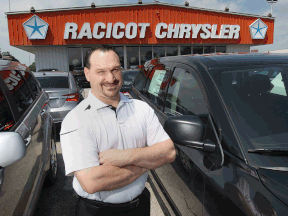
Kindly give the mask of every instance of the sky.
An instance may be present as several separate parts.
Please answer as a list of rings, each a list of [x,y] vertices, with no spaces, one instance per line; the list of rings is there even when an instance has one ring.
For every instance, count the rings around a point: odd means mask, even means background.
[[[9,8],[9,0],[1,0],[0,15],[0,46],[1,52],[9,51],[13,55],[22,63],[28,66],[35,61],[35,55],[17,48],[10,46],[8,30],[7,19],[5,12],[7,12],[11,9],[11,12],[22,11],[29,11],[32,6],[37,10],[76,7],[90,6],[93,0],[61,0],[63,1],[55,0],[44,1],[34,0],[10,0],[10,9]],[[227,6],[230,12],[238,12],[259,15],[268,15],[271,11],[271,6],[264,0],[186,0],[189,2],[189,6],[220,10],[224,10]],[[278,3],[273,5],[273,17],[275,17],[274,30],[274,43],[270,45],[267,45],[252,47],[262,52],[281,49],[288,49],[288,0],[278,0]],[[120,4],[138,3],[138,0],[94,0],[95,5]],[[160,2],[180,5],[184,4],[185,0],[159,0]],[[142,2],[153,2],[153,0],[142,0]]]

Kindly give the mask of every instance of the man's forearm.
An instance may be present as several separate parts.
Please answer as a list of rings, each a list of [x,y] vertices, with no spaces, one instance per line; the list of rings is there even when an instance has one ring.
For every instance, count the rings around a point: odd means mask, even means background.
[[[121,188],[133,182],[137,179],[143,174],[149,170],[141,167],[133,166],[127,166],[122,168],[110,165],[103,165],[101,166],[93,167],[88,169],[75,172],[77,178],[82,187],[87,193],[92,194],[96,192],[103,191],[107,191],[116,189]]]
[[[130,151],[129,155],[131,155],[129,159],[130,160],[129,164],[149,169],[154,169],[159,167],[167,163],[171,163],[175,160],[176,154],[173,142],[169,140],[163,142],[155,144],[152,146],[141,148],[126,149],[125,151]]]

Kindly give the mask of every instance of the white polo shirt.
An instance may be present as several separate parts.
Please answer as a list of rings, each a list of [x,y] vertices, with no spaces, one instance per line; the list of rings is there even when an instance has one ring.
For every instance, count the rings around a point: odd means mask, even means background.
[[[113,110],[107,105],[94,96],[90,91],[87,99],[83,100],[80,104],[67,114],[62,123],[60,135],[60,139],[65,167],[66,175],[73,175],[74,171],[82,170],[99,165],[99,153],[109,149],[125,149],[149,146],[166,140],[170,138],[164,130],[153,110],[148,104],[140,100],[134,99],[129,99],[120,92],[120,101],[116,110],[117,116]],[[110,203],[122,203],[130,201],[142,193],[149,173],[145,173],[134,182],[124,187],[114,190],[97,192],[93,194],[89,194],[83,190],[75,175],[73,181],[73,187],[77,194],[85,198]]]

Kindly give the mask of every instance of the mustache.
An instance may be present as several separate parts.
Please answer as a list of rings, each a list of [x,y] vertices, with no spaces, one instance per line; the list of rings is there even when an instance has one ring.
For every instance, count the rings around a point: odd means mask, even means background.
[[[103,85],[117,84],[121,81],[118,80],[116,80],[112,83],[103,83]]]

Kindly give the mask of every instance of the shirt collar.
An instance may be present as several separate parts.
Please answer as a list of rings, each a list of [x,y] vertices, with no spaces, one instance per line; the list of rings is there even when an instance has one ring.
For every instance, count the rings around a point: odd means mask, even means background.
[[[109,105],[105,103],[100,100],[95,96],[93,95],[91,89],[88,94],[87,100],[88,99],[90,103],[92,108],[96,108],[97,110],[105,107],[108,107]],[[132,102],[132,100],[123,95],[120,91],[119,93],[120,95],[120,101],[118,105],[119,108],[123,103],[127,103]]]

